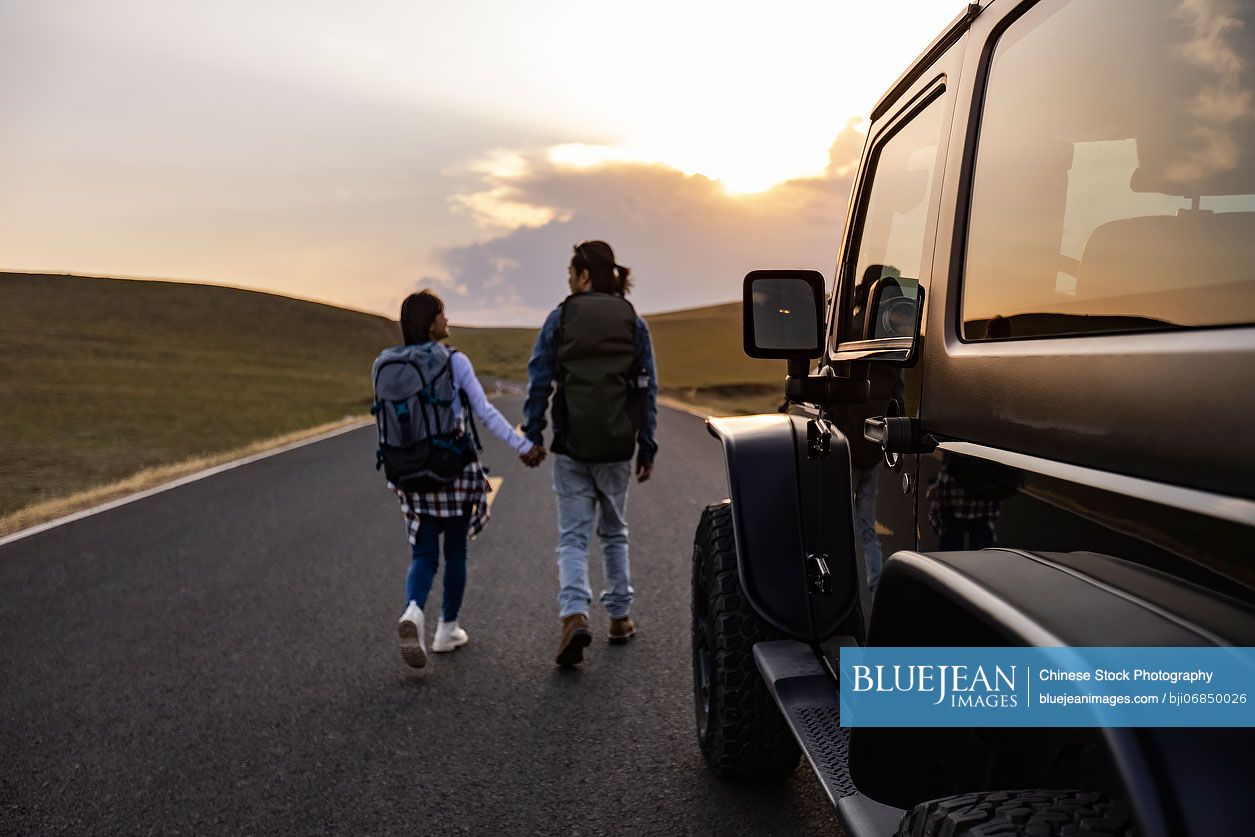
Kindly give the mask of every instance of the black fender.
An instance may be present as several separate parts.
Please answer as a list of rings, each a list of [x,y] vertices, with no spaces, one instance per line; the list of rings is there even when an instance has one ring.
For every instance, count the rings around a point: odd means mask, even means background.
[[[789,414],[707,419],[708,431],[722,443],[726,462],[740,581],[750,605],[764,620],[792,638],[815,644],[856,624],[860,637],[862,621],[858,593],[859,573],[855,561],[850,463],[847,443],[841,433],[831,432],[824,453],[815,456],[807,451],[807,419]],[[807,556],[822,556],[828,569],[827,592],[812,591]]]
[[[1089,552],[1055,553],[993,548],[985,550],[935,553],[897,552],[887,561],[876,594],[867,643],[873,646],[1165,646],[1248,645],[1255,643],[1255,612],[1245,605],[1125,560]],[[990,766],[978,781],[988,787],[964,785],[961,792],[1019,787],[1084,787],[1118,793],[1132,806],[1142,835],[1247,833],[1255,816],[1255,771],[1249,757],[1255,749],[1255,729],[1108,728],[1088,730],[999,730],[983,734],[982,749],[972,749],[972,730],[856,729],[850,744],[852,777],[861,790],[877,800],[897,804],[951,795],[946,783],[976,763]],[[1065,740],[1075,750],[1082,745],[1091,756],[1067,768],[1044,757],[1053,747],[1058,753]],[[1105,774],[1108,787],[1093,787],[1093,778]],[[1010,769],[1016,750],[1023,757]]]

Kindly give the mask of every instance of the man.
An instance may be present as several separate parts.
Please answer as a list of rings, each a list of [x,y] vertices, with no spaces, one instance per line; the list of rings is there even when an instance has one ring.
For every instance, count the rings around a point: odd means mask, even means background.
[[[589,241],[576,246],[567,272],[571,295],[550,314],[540,332],[529,363],[529,388],[524,410],[524,432],[536,447],[522,461],[535,468],[544,457],[543,437],[550,394],[556,384],[553,408],[554,489],[557,496],[558,522],[559,611],[562,624],[556,663],[561,666],[577,666],[592,638],[587,619],[592,596],[588,575],[588,548],[595,525],[601,544],[607,584],[599,599],[610,615],[609,642],[626,643],[637,630],[630,614],[634,591],[630,584],[626,501],[636,453],[635,474],[642,484],[651,477],[656,453],[657,377],[649,329],[625,298],[630,285],[628,269],[617,265],[611,247],[603,241]]]

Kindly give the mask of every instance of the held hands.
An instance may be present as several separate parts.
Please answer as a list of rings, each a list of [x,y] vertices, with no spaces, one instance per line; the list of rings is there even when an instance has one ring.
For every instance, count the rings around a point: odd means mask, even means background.
[[[520,455],[520,461],[530,468],[537,468],[548,454],[542,445],[534,445],[527,453]],[[637,480],[641,483],[648,481],[651,477],[653,472],[653,463],[643,464],[637,463],[635,470]]]

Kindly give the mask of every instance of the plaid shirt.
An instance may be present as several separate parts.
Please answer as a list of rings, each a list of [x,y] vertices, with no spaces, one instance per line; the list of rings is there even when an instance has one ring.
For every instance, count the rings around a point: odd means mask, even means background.
[[[398,498],[406,523],[409,542],[413,545],[416,541],[421,521],[419,516],[446,518],[470,515],[469,534],[472,539],[481,532],[490,518],[487,496],[491,489],[481,463],[476,461],[468,464],[457,478],[446,487],[426,492],[410,492],[401,489],[389,482],[388,487]]]
[[[931,500],[929,515],[929,520],[935,532],[941,535],[945,530],[946,522],[954,519],[977,520],[986,520],[991,523],[999,516],[1001,500],[980,499],[970,496],[950,474],[943,467],[936,478],[930,485],[926,497]]]

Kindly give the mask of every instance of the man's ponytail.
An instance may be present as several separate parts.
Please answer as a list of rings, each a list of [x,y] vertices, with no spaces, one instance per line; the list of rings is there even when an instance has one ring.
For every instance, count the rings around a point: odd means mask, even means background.
[[[626,296],[631,289],[630,269],[615,263],[614,270],[617,282],[619,295]]]
[[[586,241],[575,246],[571,266],[577,273],[588,270],[592,290],[601,293],[609,293],[625,296],[630,288],[629,269],[616,264],[611,246],[603,241]]]

